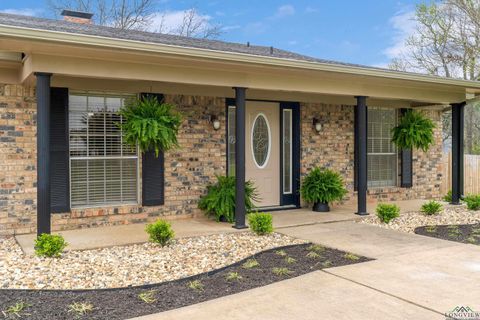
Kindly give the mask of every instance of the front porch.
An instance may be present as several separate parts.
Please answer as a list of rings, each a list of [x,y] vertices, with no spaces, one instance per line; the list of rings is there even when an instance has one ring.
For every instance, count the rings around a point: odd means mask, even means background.
[[[143,243],[148,242],[148,236],[146,232],[144,223],[125,225],[100,227],[63,231],[59,232],[69,244],[66,250],[85,250]],[[354,221],[362,218],[354,214],[356,207],[355,205],[338,205],[333,207],[330,213],[318,213],[312,212],[310,208],[305,208],[290,210],[278,211],[272,212],[274,229],[281,233],[283,228],[309,225],[330,223],[342,221]],[[220,223],[210,220],[203,216],[193,218],[172,220],[171,222],[177,238],[193,237],[197,236],[236,232],[241,232],[241,230],[233,229],[228,223]],[[27,234],[23,235],[17,235],[16,238],[25,254],[34,254],[34,246],[35,234]],[[402,212],[416,211],[425,200],[409,200],[407,201],[398,201],[392,202],[400,206]]]

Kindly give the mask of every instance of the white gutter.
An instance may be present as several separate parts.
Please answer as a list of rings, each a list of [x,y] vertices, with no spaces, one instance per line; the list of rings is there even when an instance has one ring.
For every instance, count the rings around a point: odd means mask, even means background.
[[[39,29],[20,27],[0,24],[0,36],[19,38],[32,40],[49,41],[71,44],[94,46],[98,47],[124,49],[147,52],[160,53],[178,55],[200,58],[205,58],[235,62],[241,62],[283,67],[288,67],[309,70],[332,72],[366,76],[381,77],[385,78],[457,86],[476,89],[480,89],[480,82],[459,79],[455,79],[419,74],[394,71],[357,66],[305,61],[283,58],[262,56],[242,53],[230,52],[199,48],[178,46],[172,45],[132,40],[111,38],[99,36],[72,33]]]

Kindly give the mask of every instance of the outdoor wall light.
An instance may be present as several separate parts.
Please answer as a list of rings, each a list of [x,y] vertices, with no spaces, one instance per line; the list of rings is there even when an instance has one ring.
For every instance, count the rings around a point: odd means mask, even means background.
[[[221,126],[220,121],[216,115],[210,115],[210,122],[212,123],[214,130],[219,130]]]
[[[313,118],[313,126],[314,130],[318,133],[320,132],[322,128],[322,124],[321,124],[319,119],[317,118]]]

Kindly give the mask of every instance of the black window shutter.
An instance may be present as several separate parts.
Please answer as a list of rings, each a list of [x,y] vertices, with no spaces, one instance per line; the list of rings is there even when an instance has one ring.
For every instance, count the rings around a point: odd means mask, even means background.
[[[67,88],[51,88],[50,132],[50,157],[51,201],[51,209],[52,213],[60,213],[70,211],[69,162],[68,105],[69,97]]]
[[[157,158],[154,151],[149,151],[142,154],[142,202],[143,206],[155,206],[164,204],[164,155],[161,151]],[[163,102],[165,97],[161,94],[142,93],[142,97],[149,96],[157,97],[159,102]]]
[[[413,185],[413,170],[412,149],[402,149],[400,153],[401,153],[401,187],[404,188],[411,188]],[[408,110],[409,109],[401,109],[401,115],[403,116]]]

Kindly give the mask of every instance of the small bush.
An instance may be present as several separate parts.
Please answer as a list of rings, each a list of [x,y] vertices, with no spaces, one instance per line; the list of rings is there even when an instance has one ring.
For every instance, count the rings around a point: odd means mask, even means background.
[[[54,258],[60,257],[64,249],[68,245],[64,239],[63,236],[59,235],[45,234],[40,234],[35,241],[35,251],[38,256],[45,257],[56,257]]]
[[[439,202],[433,200],[423,204],[421,207],[421,212],[426,215],[434,215],[439,213],[442,211],[443,207]]]
[[[288,269],[289,268],[279,267],[274,267],[272,270],[273,273],[278,276],[287,276],[293,273],[294,272]]]
[[[376,212],[378,217],[381,221],[385,223],[389,223],[392,219],[397,218],[400,214],[400,209],[397,205],[393,204],[379,204],[376,209]]]
[[[464,198],[464,202],[467,204],[467,208],[470,210],[474,210],[475,211],[480,210],[480,195],[469,195]]]
[[[269,234],[273,232],[273,219],[271,214],[267,213],[252,213],[248,215],[248,222],[251,230],[258,235],[264,235]]]
[[[449,190],[445,196],[443,198],[444,201],[450,203],[452,202],[452,190]]]
[[[157,243],[163,246],[167,245],[174,237],[174,233],[169,222],[163,220],[159,220],[154,223],[146,225],[146,231],[149,235],[149,240],[152,242]]]
[[[243,279],[243,277],[237,272],[229,272],[226,277],[226,280],[230,282],[237,281],[239,281]]]

